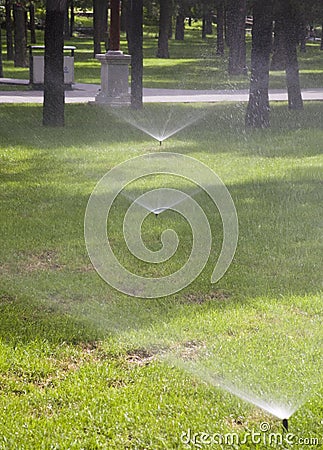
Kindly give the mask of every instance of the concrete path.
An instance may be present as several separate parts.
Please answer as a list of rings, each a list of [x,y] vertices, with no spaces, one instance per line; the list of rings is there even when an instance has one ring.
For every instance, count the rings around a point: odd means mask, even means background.
[[[145,88],[143,94],[143,99],[145,103],[160,102],[167,102],[171,103],[180,102],[184,103],[203,102],[247,102],[249,97],[249,90],[188,90],[166,89],[159,89]],[[72,91],[66,91],[65,99],[67,103],[86,103],[90,101],[94,101],[100,85],[75,83]],[[30,90],[22,91],[17,90],[15,91],[0,91],[0,103],[43,103],[43,92]],[[323,89],[315,88],[311,89],[302,89],[303,100],[323,100]],[[282,89],[271,90],[269,94],[270,101],[287,101],[287,91]]]

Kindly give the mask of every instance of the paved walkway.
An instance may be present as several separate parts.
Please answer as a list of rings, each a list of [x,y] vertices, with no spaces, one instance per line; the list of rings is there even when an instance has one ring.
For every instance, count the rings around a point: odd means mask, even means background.
[[[143,92],[143,100],[145,103],[160,102],[167,102],[171,103],[178,102],[186,103],[201,102],[247,102],[249,97],[249,90],[188,90],[166,89],[159,89],[145,88]],[[28,90],[22,91],[16,90],[14,91],[0,91],[0,103],[43,103],[43,91],[38,91]],[[86,103],[90,101],[94,101],[100,85],[75,83],[72,91],[66,91],[65,99],[67,103]],[[314,88],[310,89],[302,89],[303,100],[323,100],[323,88]],[[287,101],[287,91],[282,89],[278,89],[269,91],[269,97],[270,101]]]

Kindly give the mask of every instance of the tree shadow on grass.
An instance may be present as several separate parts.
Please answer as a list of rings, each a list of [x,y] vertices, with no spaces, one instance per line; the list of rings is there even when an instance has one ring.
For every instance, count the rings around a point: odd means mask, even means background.
[[[176,318],[191,316],[193,323],[205,308],[219,314],[227,309],[234,311],[237,305],[257,302],[257,298],[265,299],[316,295],[320,289],[321,271],[321,257],[318,244],[320,236],[322,185],[319,180],[311,178],[306,170],[291,170],[290,181],[275,179],[230,185],[229,189],[237,208],[240,227],[240,235],[238,247],[233,263],[224,278],[215,286],[210,285],[210,276],[217,258],[213,252],[205,270],[188,288],[168,298],[155,300],[130,298],[116,291],[99,278],[87,258],[83,235],[83,220],[87,197],[79,194],[71,197],[55,186],[45,188],[40,196],[31,197],[33,192],[16,187],[12,191],[12,201],[1,221],[11,236],[12,242],[7,244],[10,254],[3,253],[0,296],[1,316],[0,339],[11,342],[45,339],[52,342],[77,342],[95,340],[111,336],[117,339],[134,331],[150,332],[152,328],[166,327]],[[35,258],[42,252],[53,248],[57,253],[57,260],[53,266],[47,267],[35,264]],[[14,213],[22,194],[29,198],[29,205],[24,215]],[[212,217],[216,214],[210,209],[208,216],[217,236],[221,235],[221,223]],[[210,296],[210,292],[220,291],[229,292],[229,297]],[[122,232],[113,236],[116,247],[122,245]],[[208,209],[207,200],[202,194],[196,199]],[[39,218],[39,205],[52,202],[50,208],[41,207],[42,214]],[[193,297],[203,299],[195,304],[184,300]],[[127,200],[122,198],[123,206],[127,207]],[[30,269],[30,255],[34,265]]]

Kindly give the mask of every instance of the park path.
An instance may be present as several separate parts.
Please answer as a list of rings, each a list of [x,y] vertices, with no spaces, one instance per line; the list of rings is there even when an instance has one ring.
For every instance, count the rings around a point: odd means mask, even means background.
[[[247,102],[249,97],[249,90],[184,90],[170,89],[144,88],[143,93],[143,100],[145,103],[160,102],[174,103],[215,102]],[[85,103],[94,101],[100,87],[99,85],[89,84],[75,83],[72,90],[66,91],[65,96],[66,103]],[[43,103],[43,92],[32,90],[13,90],[11,91],[0,91],[0,103]],[[311,88],[307,89],[302,89],[302,94],[303,100],[323,100],[323,88]],[[269,90],[269,97],[270,101],[287,101],[287,91],[283,89]]]

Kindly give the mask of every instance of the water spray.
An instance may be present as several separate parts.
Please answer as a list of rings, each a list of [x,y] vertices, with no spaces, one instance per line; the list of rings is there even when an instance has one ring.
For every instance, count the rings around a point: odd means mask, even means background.
[[[288,419],[283,419],[282,422],[283,427],[284,431],[288,432]]]

